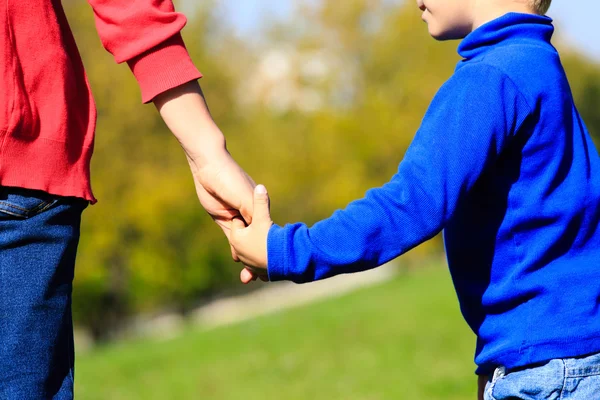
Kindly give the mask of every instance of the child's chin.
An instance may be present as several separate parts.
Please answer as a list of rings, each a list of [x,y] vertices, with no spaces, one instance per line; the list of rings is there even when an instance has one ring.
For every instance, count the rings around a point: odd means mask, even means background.
[[[435,39],[439,41],[453,40],[460,39],[464,38],[467,34],[458,29],[435,29],[437,28],[430,25],[429,30],[430,35]]]

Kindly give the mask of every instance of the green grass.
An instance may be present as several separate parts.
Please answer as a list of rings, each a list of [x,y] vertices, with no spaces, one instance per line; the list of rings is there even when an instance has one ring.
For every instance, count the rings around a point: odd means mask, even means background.
[[[444,268],[428,268],[405,274],[385,284],[360,290],[351,294],[238,324],[204,332],[190,329],[178,338],[164,342],[140,341],[109,345],[77,358],[76,399],[232,399],[330,400],[335,399],[472,399],[476,396],[473,359],[474,337],[461,317],[448,273]]]

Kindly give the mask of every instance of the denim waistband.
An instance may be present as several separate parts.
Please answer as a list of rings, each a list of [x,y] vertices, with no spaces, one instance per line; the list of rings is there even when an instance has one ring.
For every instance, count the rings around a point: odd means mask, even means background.
[[[502,366],[497,367],[492,374],[488,375],[488,380],[493,381],[512,373],[529,370],[534,370],[544,368],[552,368],[552,364],[556,364],[562,372],[563,378],[569,378],[582,377],[600,374],[600,353],[594,353],[594,354],[571,358],[549,360],[545,362],[516,368],[508,369]]]

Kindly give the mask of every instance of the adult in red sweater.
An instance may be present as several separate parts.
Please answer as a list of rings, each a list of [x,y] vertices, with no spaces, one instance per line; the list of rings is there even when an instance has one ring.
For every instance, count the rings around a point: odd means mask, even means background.
[[[82,62],[59,0],[4,0],[0,5],[0,160],[0,399],[69,399],[73,397],[74,362],[71,311],[71,290],[81,213],[88,203],[96,202],[90,186],[89,170],[94,138],[96,110]],[[170,129],[182,145],[193,175],[200,202],[228,236],[230,220],[237,214],[251,220],[253,182],[228,154],[222,134],[211,118],[197,80],[201,75],[191,61],[179,33],[187,21],[182,14],[176,13],[171,0],[88,0],[95,14],[98,33],[106,49],[113,54],[117,62],[127,62],[140,85],[143,102],[153,102]]]

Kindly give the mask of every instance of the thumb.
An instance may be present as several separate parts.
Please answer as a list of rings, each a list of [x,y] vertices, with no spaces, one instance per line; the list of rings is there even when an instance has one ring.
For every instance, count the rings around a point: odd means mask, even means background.
[[[270,200],[267,191],[266,187],[263,185],[257,185],[254,190],[254,200],[253,221],[271,221],[270,210]]]

